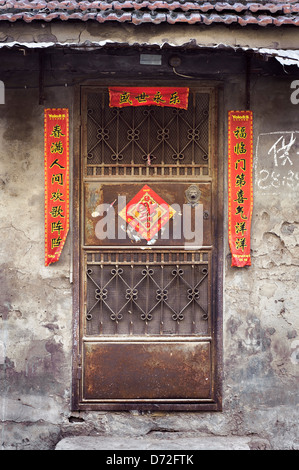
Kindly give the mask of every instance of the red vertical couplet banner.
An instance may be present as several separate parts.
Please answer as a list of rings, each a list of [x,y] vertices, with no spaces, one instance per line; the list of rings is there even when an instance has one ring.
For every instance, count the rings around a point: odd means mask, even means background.
[[[59,260],[67,235],[69,228],[69,114],[67,108],[47,108],[44,112],[44,149],[45,155],[44,159],[45,171],[45,264],[46,266]]]
[[[228,118],[228,194],[229,228],[229,243],[232,256],[232,266],[242,267],[251,265],[250,246],[250,236],[253,199],[252,173],[253,155],[253,120],[251,111],[229,111]]]

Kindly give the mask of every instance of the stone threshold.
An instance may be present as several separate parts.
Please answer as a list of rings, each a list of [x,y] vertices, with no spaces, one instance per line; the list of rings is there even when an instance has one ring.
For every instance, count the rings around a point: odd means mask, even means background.
[[[116,437],[84,436],[77,436],[73,437],[68,437],[64,438],[56,445],[55,450],[111,450],[115,451],[120,450],[184,450],[190,451],[201,450],[250,450],[249,442],[251,438],[232,436],[203,436],[183,438],[162,439],[141,437],[134,438]]]

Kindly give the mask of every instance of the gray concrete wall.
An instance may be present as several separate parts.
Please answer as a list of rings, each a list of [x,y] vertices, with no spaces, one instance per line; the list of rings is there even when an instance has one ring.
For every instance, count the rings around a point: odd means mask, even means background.
[[[250,448],[299,449],[298,423],[299,317],[299,225],[298,212],[299,176],[299,137],[298,106],[290,102],[292,73],[261,77],[256,73],[251,80],[251,108],[254,114],[254,207],[252,229],[252,266],[241,269],[231,268],[227,237],[227,203],[225,195],[224,230],[225,236],[223,350],[224,361],[223,412],[174,413],[162,412],[145,413],[131,412],[70,412],[72,335],[71,232],[68,237],[59,263],[44,268],[44,178],[43,155],[43,106],[39,104],[37,60],[35,56],[24,56],[20,51],[18,61],[2,70],[6,86],[5,105],[0,105],[0,229],[1,233],[0,332],[0,385],[1,443],[2,449],[53,449],[61,437],[91,434],[105,436],[174,438],[200,436],[250,436]],[[236,73],[217,75],[225,82],[221,99],[220,134],[223,144],[221,155],[226,163],[227,110],[244,108],[244,70],[235,61]],[[71,117],[73,109],[73,87],[54,86],[55,80],[61,85],[70,78],[67,62],[57,58],[58,68],[46,76],[45,107],[69,107]],[[224,191],[227,195],[226,167],[225,163]],[[282,142],[289,150],[288,156],[281,147]],[[10,62],[6,54],[2,59],[2,64]]]

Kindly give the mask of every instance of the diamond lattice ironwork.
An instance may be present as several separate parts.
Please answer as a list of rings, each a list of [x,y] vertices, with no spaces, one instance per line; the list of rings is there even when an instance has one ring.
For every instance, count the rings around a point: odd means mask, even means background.
[[[89,94],[87,106],[87,128],[86,169],[88,175],[118,175],[131,176],[139,174],[160,174],[180,176],[192,174],[209,174],[209,113],[210,101],[208,93],[190,91],[190,99],[188,110],[168,108],[147,107],[147,109],[136,107],[117,109],[108,107],[108,92]]]
[[[185,322],[187,326],[183,327],[184,334],[192,334],[195,327],[194,319],[199,323],[208,320],[208,302],[207,298],[208,276],[208,265],[199,264],[197,265],[180,265],[154,266],[150,265],[138,266],[102,265],[100,271],[97,267],[87,269],[88,287],[88,300],[86,318],[90,323],[98,317],[100,311],[106,322],[123,323],[128,322],[137,325],[137,329],[142,330],[141,324],[160,324],[160,334],[166,324],[169,332],[175,332],[171,325],[175,323],[179,324]]]

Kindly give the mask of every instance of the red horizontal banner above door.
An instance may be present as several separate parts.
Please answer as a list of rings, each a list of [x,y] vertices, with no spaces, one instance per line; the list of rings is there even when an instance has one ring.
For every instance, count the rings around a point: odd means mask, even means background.
[[[109,87],[109,103],[110,107],[114,107],[141,106],[159,106],[179,108],[184,109],[188,109],[188,102],[189,88],[183,87]]]

